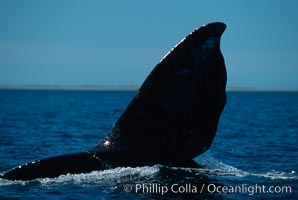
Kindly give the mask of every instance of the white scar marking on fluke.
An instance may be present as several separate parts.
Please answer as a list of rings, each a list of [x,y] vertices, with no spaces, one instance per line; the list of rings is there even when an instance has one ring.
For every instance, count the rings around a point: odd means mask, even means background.
[[[186,39],[186,37],[184,38],[172,48],[171,49],[171,50],[166,53],[165,56],[163,56],[161,60],[160,61],[160,62],[166,58],[174,49]],[[190,33],[190,35],[191,35],[191,34]]]
[[[104,146],[109,146],[110,144],[110,142],[109,141],[105,141],[104,144]]]

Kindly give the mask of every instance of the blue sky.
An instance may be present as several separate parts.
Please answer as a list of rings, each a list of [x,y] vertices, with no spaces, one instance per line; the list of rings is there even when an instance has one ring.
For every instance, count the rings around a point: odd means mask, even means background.
[[[281,88],[298,88],[298,1],[292,0],[279,1],[271,0],[227,0],[223,1],[205,0],[188,1],[166,0],[162,1],[152,0],[148,1],[142,0],[131,1],[97,0],[50,0],[46,1],[34,0],[19,1],[0,0],[0,85],[10,84],[64,85],[140,85],[148,74],[168,50],[195,28],[203,24],[216,21],[221,21],[227,23],[227,28],[222,38],[221,48],[225,58],[228,72],[228,87]]]

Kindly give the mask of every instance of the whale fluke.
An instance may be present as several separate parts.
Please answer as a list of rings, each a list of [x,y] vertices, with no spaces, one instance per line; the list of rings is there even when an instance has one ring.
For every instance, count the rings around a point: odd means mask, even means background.
[[[8,171],[1,177],[13,180],[27,180],[46,177],[56,177],[62,174],[71,173],[83,173],[95,170],[103,170],[108,168],[129,166],[133,167],[158,164],[181,167],[199,167],[192,159],[206,151],[211,145],[216,132],[219,119],[226,102],[226,94],[225,90],[227,77],[224,59],[220,50],[220,38],[226,27],[225,23],[215,22],[200,27],[191,33],[166,54],[149,75],[135,95],[133,99],[104,140],[94,147],[86,151],[73,154],[52,157],[28,163]]]
[[[145,154],[162,154],[165,158],[172,157],[178,157],[191,159],[204,152],[209,148],[211,144],[217,129],[218,120],[226,102],[225,85],[226,87],[226,71],[223,57],[220,51],[220,38],[226,27],[224,23],[211,23],[197,29],[185,38],[168,53],[154,69],[145,81],[125,111],[119,119],[107,137],[97,148]]]

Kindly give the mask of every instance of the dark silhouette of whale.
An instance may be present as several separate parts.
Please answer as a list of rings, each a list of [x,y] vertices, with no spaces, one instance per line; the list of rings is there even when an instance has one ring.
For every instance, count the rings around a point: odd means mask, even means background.
[[[216,133],[218,122],[226,102],[226,94],[225,90],[227,77],[224,59],[220,50],[220,38],[226,27],[225,23],[215,22],[200,27],[191,33],[166,54],[153,70],[144,82],[128,106],[104,140],[93,148],[82,152],[37,160],[14,168],[4,173],[1,178],[13,180],[29,180],[38,178],[53,177],[69,173],[83,173],[117,167],[132,167],[159,164],[180,167],[200,167],[193,158],[208,150]]]

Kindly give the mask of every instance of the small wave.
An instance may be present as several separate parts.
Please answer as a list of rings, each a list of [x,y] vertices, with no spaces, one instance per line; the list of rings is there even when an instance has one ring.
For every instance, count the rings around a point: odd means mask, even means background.
[[[275,179],[298,179],[298,177],[296,171],[286,172],[279,171],[273,170],[272,171],[263,173],[256,173],[258,174],[250,173],[254,176],[258,176],[266,178]]]
[[[120,184],[124,183],[128,181],[141,179],[144,180],[149,180],[156,175],[155,174],[159,172],[161,165],[155,165],[151,167],[150,166],[131,168],[132,167],[120,167],[112,169],[101,171],[93,171],[89,173],[74,174],[70,174],[62,175],[56,178],[41,178],[33,180],[27,181],[23,181],[19,180],[13,181],[5,179],[0,178],[0,186],[15,185],[25,185],[32,182],[39,183],[43,185],[47,185],[65,183],[93,183],[91,182],[100,183],[113,183]]]
[[[25,185],[26,183],[26,181],[13,181],[5,179],[0,178],[0,187],[5,186],[18,184],[16,185]]]
[[[160,165],[155,165],[155,166],[149,167],[148,166],[142,167],[130,168],[132,167],[117,167],[119,168],[110,169],[102,171],[93,171],[89,173],[75,174],[70,174],[62,175],[56,178],[49,178],[37,179],[40,183],[45,184],[60,183],[75,182],[73,183],[94,182],[105,182],[103,183],[111,182],[119,184],[124,183],[130,180],[134,180],[140,178],[150,177],[159,172]]]
[[[250,174],[237,168],[226,164],[218,160],[211,156],[209,152],[207,152],[196,159],[200,164],[203,168],[202,170],[209,174],[218,175],[222,176],[229,175],[241,177],[247,176]]]
[[[269,178],[273,180],[276,179],[284,179],[282,180],[289,179],[298,179],[298,175],[297,175],[296,171],[286,172],[278,171],[274,170],[267,172],[254,173],[246,172],[235,167],[226,164],[221,161],[220,161],[215,158],[209,153],[207,152],[196,159],[203,167],[202,169],[198,169],[199,172],[205,173],[210,175],[225,176],[247,177],[251,176],[256,177],[258,177]]]

